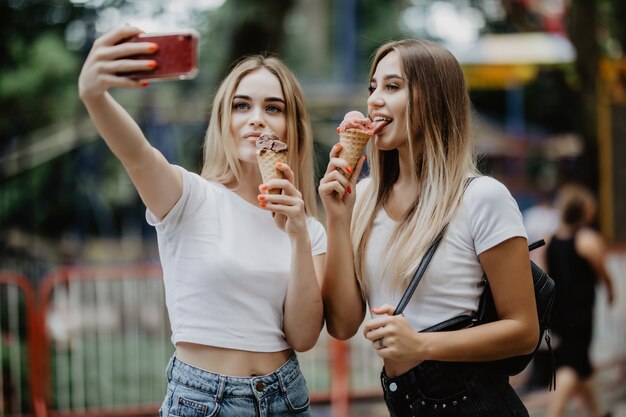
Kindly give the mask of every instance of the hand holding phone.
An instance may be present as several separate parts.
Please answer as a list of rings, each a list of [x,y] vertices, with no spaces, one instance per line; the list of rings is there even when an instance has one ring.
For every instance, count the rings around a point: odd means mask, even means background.
[[[141,34],[131,38],[124,42],[149,42],[158,45],[158,49],[153,54],[139,55],[132,56],[132,59],[152,60],[156,61],[156,67],[152,70],[120,74],[135,79],[167,80],[170,79],[192,79],[198,74],[197,54],[199,35],[195,30],[186,30],[175,33],[149,34]]]

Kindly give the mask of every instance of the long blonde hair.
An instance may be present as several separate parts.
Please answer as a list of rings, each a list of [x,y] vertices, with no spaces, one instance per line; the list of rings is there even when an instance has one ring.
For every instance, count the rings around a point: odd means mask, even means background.
[[[413,165],[412,174],[419,183],[418,197],[399,224],[390,241],[386,254],[381,254],[382,259],[389,259],[386,273],[391,273],[392,285],[398,289],[404,288],[415,271],[424,252],[444,224],[448,223],[453,217],[463,192],[465,182],[468,176],[478,176],[470,134],[470,103],[462,71],[459,64],[450,52],[435,43],[423,40],[407,39],[383,44],[376,52],[370,70],[370,80],[379,62],[394,50],[401,60],[401,69],[409,90],[406,112],[408,147]],[[375,216],[383,207],[400,172],[397,150],[383,151],[370,148],[368,152],[371,180],[360,190],[352,221],[352,237],[357,275],[363,291],[368,292],[363,277],[365,253]]]
[[[307,214],[314,216],[316,212],[313,163],[313,143],[310,119],[306,108],[302,88],[292,72],[279,58],[273,56],[253,55],[240,59],[218,87],[213,103],[209,123],[204,142],[204,160],[201,177],[224,184],[240,183],[242,170],[234,140],[230,131],[233,98],[240,81],[248,74],[262,68],[266,69],[276,76],[280,83],[286,103],[286,141],[289,148],[288,163],[295,175],[295,185],[302,194]]]

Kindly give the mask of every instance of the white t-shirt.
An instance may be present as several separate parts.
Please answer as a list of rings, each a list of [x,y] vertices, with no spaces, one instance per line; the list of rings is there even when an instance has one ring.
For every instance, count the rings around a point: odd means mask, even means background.
[[[503,184],[490,177],[479,177],[472,181],[465,191],[462,201],[455,216],[449,225],[445,238],[440,244],[417,288],[403,314],[415,330],[419,331],[451,318],[476,311],[482,290],[481,284],[483,271],[478,259],[478,255],[508,239],[517,236],[526,237],[521,214],[516,202]],[[368,286],[368,305],[373,308],[386,304],[397,305],[405,289],[394,290],[384,276],[385,270],[384,258],[389,239],[397,225],[381,208],[375,219],[366,250],[364,276]]]
[[[172,329],[172,340],[174,344],[182,341],[227,348],[261,352],[274,352],[289,348],[283,330],[283,311],[291,267],[291,245],[287,234],[276,226],[271,213],[249,203],[221,184],[207,180],[180,167],[183,177],[183,195],[161,222],[149,211],[145,212],[147,221],[156,228],[160,256],[164,277],[166,301]],[[313,255],[326,253],[326,234],[322,225],[315,219],[307,220]]]

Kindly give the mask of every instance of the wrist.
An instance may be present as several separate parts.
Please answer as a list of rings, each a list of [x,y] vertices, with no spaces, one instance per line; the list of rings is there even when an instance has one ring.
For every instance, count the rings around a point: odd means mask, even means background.
[[[97,107],[106,101],[108,92],[104,91],[99,93],[95,93],[86,91],[84,91],[78,94],[81,100],[87,108]]]
[[[433,355],[432,339],[428,333],[424,333],[414,332],[413,337],[413,346],[417,346],[418,348],[414,355],[417,357],[413,358],[418,361],[434,360]]]
[[[289,235],[292,247],[296,249],[300,249],[304,250],[307,249],[310,253],[311,247],[311,242],[307,231],[302,233],[293,234]]]
[[[347,230],[348,231],[350,230],[351,222],[351,216],[339,217],[335,217],[327,216],[326,221],[326,227],[328,232],[332,230],[343,231]]]

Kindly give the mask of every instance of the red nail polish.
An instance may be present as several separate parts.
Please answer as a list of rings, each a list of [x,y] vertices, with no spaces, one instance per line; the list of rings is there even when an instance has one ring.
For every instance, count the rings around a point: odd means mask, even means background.
[[[139,84],[143,87],[147,87],[151,84],[150,83],[146,81],[143,81]]]
[[[345,169],[348,174],[352,174],[353,172],[352,168],[348,165],[344,167],[346,168]]]
[[[351,188],[348,184],[347,188],[347,192],[350,193],[351,193]]]
[[[262,194],[257,196],[260,201],[264,201],[266,198],[266,196]]]
[[[265,202],[261,202],[260,201],[259,206],[262,208],[266,207],[267,203]]]
[[[156,52],[159,48],[158,44],[153,44],[155,43],[151,44],[148,48],[149,52]]]
[[[281,168],[283,165],[283,163],[279,162],[277,162],[276,165],[276,167]]]
[[[147,67],[153,69],[151,68],[155,68],[157,66],[157,62],[155,61],[150,61],[149,63],[148,61]]]

